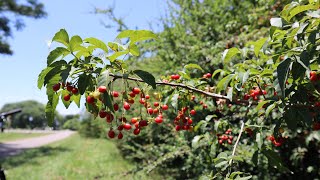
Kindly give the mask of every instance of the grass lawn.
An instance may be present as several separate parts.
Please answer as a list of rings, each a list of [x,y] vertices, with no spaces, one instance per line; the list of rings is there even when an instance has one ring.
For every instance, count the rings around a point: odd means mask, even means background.
[[[47,135],[50,133],[18,133],[10,132],[8,133],[0,133],[0,142],[4,142],[16,140],[29,138],[43,136],[43,135]]]
[[[59,142],[54,143],[50,145],[26,151],[18,156],[0,160],[5,171],[7,178],[17,180],[21,179],[40,180],[44,179],[49,180],[74,180],[91,179],[89,180],[98,179],[108,179],[106,180],[114,179],[118,180],[119,179],[162,179],[158,176],[146,176],[142,174],[133,176],[133,175],[124,176],[124,173],[130,170],[133,166],[132,164],[122,158],[113,142],[103,139],[89,139],[80,137],[77,133],[71,137]]]

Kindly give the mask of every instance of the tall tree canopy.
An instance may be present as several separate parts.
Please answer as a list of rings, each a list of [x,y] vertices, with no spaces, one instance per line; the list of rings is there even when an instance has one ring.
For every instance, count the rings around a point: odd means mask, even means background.
[[[24,27],[24,23],[22,17],[27,16],[25,17],[30,17],[38,19],[46,16],[46,12],[44,10],[44,5],[36,0],[28,0],[24,3],[18,3],[17,0],[1,0],[0,3],[0,54],[7,54],[11,55],[13,52],[8,43],[6,39],[11,36],[12,36],[12,26],[13,26],[18,30],[22,29]]]

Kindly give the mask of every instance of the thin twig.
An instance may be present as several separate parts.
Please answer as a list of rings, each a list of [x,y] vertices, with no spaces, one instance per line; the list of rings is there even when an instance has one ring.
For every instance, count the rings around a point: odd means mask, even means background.
[[[262,94],[264,99],[266,99],[266,98],[262,90],[262,89],[257,80],[256,79],[256,84],[257,84],[260,91],[261,92],[258,92]]]
[[[232,156],[236,155],[235,154],[236,149],[242,134],[244,127],[244,123],[245,122],[241,121],[241,129],[236,141],[236,142],[233,149]],[[229,163],[230,167],[232,163],[232,159],[230,159]]]
[[[184,84],[178,83],[180,84],[175,83],[165,82],[156,82],[157,85],[165,85],[175,87],[179,87],[196,92],[202,94],[203,94],[210,97],[216,98],[229,100],[230,99],[226,96],[225,96],[218,94],[204,91],[190,86],[188,86]],[[127,77],[126,79],[135,81],[144,82],[142,79],[130,77]],[[111,73],[108,75],[111,76],[115,78],[122,78],[124,77],[120,75],[116,75]],[[237,102],[247,103],[247,101],[238,100]]]
[[[242,120],[241,122],[241,127],[240,132],[238,136],[235,144],[233,149],[232,156],[236,155],[235,154],[236,149],[241,137],[244,127],[245,124]],[[250,103],[247,108],[245,116],[245,120],[246,119],[249,112],[250,108],[252,104]],[[232,159],[230,159],[229,164],[231,167],[232,163]]]

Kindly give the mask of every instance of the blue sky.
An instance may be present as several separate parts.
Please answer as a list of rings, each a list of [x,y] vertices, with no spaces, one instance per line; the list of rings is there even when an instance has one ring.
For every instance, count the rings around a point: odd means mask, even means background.
[[[41,91],[37,87],[37,76],[46,65],[46,58],[50,50],[47,43],[59,29],[64,28],[68,31],[69,35],[79,35],[84,38],[87,37],[95,37],[105,41],[112,41],[116,37],[117,33],[115,28],[107,29],[101,25],[101,21],[112,23],[105,16],[90,14],[94,7],[106,8],[115,4],[115,13],[117,16],[124,17],[126,23],[130,28],[149,29],[149,22],[153,22],[155,29],[157,29],[156,25],[161,15],[164,15],[164,11],[166,6],[166,1],[162,0],[70,0],[54,0],[48,1],[43,0],[46,10],[48,14],[47,18],[35,20],[33,19],[25,19],[26,27],[21,31],[13,31],[13,38],[8,39],[15,54],[11,56],[0,55],[0,75],[1,79],[0,98],[0,107],[7,103],[16,102],[26,100],[36,100],[42,103],[46,103],[47,99],[44,87]],[[74,105],[70,106],[67,111],[61,102],[56,109],[62,114],[72,114],[77,113],[81,110]],[[82,104],[85,102],[82,100]]]

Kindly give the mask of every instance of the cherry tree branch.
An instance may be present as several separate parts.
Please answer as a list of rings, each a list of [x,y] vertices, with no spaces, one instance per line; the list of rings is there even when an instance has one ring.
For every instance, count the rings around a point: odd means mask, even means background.
[[[224,99],[228,100],[230,99],[226,96],[218,94],[205,91],[183,84],[179,83],[163,82],[156,82],[157,85],[164,85],[174,87],[179,87],[195,92],[205,95],[209,97],[217,98],[220,99]],[[109,76],[111,76],[115,78],[122,78],[134,81],[142,82],[146,82],[141,79],[132,77],[124,77],[121,75],[117,75],[110,73],[109,72]],[[238,102],[242,102],[240,99]]]

